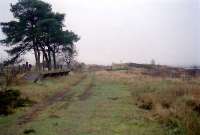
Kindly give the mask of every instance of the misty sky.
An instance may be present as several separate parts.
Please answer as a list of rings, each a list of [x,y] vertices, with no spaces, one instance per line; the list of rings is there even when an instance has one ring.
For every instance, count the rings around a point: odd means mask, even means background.
[[[81,36],[81,40],[77,43],[77,47],[79,54],[78,59],[79,61],[91,64],[108,64],[122,62],[128,62],[149,63],[151,59],[155,59],[156,63],[160,64],[175,65],[200,65],[200,0],[45,0],[53,5],[53,10],[62,13],[66,13],[66,21],[65,23],[67,28],[72,30]],[[0,22],[9,20],[13,17],[9,12],[9,4],[14,2],[17,0],[0,0]],[[28,56],[29,60],[33,61],[33,56]],[[1,57],[5,57],[5,55],[1,50]],[[1,33],[0,37],[4,37]]]

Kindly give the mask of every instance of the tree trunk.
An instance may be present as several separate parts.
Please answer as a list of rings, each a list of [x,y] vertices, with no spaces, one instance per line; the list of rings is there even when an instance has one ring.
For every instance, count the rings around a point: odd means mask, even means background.
[[[37,69],[40,73],[41,69],[41,60],[40,56],[41,58],[40,51],[38,45],[34,45],[36,46],[37,60],[36,61],[37,65],[36,63],[37,67]]]
[[[55,71],[57,68],[56,56],[55,47],[54,50],[52,51],[53,55],[52,53],[53,56],[54,68]]]
[[[52,61],[51,56],[51,52],[49,47],[47,51],[48,51],[48,60],[49,58],[48,65],[48,70],[51,71],[52,70],[52,66],[51,61]]]
[[[45,47],[44,47],[40,45],[41,50],[43,54],[43,69],[44,71],[45,67],[48,67],[49,70],[49,60],[48,55],[46,51]],[[44,66],[44,62],[45,60],[45,64]]]
[[[42,63],[42,69],[44,72],[45,68],[45,64],[44,66],[45,62],[45,57],[43,52]]]
[[[41,69],[41,57],[39,49],[38,51],[38,70],[40,73]]]
[[[39,62],[38,57],[38,55],[36,47],[34,45],[34,51],[35,59],[36,63],[35,61],[36,71],[39,71],[39,69],[38,66],[39,68],[38,62],[39,64],[38,60]]]

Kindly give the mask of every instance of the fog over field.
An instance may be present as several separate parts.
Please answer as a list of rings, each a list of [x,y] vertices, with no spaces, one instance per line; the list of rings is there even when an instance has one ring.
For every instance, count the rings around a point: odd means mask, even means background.
[[[151,59],[155,59],[156,63],[172,65],[200,65],[200,0],[45,0],[53,5],[53,9],[56,11],[66,13],[66,26],[81,36],[81,40],[77,44],[77,48],[79,52],[78,59],[79,60],[86,63],[101,64],[110,64],[113,62],[128,62],[149,63]],[[17,0],[0,0],[0,22],[9,20],[13,17],[9,12],[9,4],[14,2]],[[6,54],[1,49],[0,53],[2,57],[6,57]],[[31,55],[27,58],[33,62],[33,58]],[[1,33],[0,35],[1,39],[3,36]]]

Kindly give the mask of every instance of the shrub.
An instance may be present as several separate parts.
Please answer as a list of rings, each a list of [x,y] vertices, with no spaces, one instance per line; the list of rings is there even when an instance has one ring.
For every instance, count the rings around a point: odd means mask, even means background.
[[[14,112],[15,108],[19,107],[23,107],[28,105],[32,103],[30,100],[21,98],[21,94],[20,91],[16,90],[7,90],[3,91],[0,91],[0,115],[6,115],[10,114]]]
[[[152,110],[153,109],[154,101],[153,102],[154,98],[152,94],[147,94],[140,96],[138,99],[138,107],[146,110]]]
[[[178,120],[180,119],[173,118],[169,118],[167,122],[166,121],[166,125],[168,129],[168,135],[186,135],[186,133],[185,128],[184,130],[182,123]]]

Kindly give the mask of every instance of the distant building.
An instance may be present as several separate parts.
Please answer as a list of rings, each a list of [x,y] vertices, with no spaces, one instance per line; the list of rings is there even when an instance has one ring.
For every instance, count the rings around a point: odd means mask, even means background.
[[[128,69],[128,64],[124,63],[126,64],[119,64],[113,63],[112,66],[112,70],[121,70]]]

